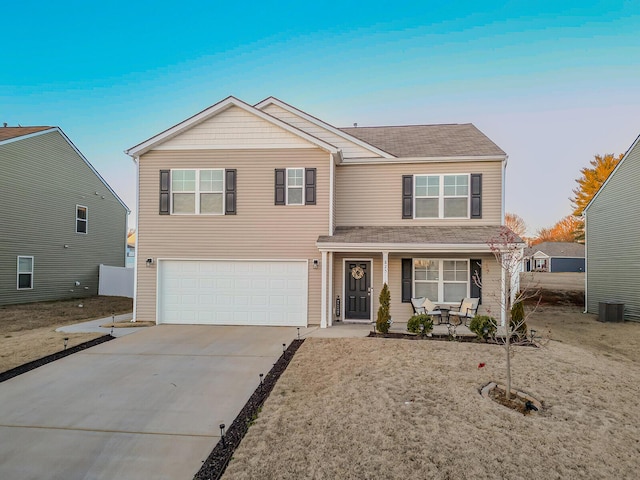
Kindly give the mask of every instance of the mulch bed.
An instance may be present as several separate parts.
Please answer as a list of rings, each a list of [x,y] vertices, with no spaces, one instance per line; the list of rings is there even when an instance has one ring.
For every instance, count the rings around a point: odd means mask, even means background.
[[[456,337],[446,334],[433,334],[430,336],[424,336],[408,333],[392,332],[386,333],[370,332],[368,337],[381,338],[389,338],[413,340],[428,340],[447,341],[470,342],[478,343],[477,337],[468,335],[457,335]]]
[[[262,406],[268,397],[280,376],[286,369],[295,353],[305,340],[298,339],[293,341],[264,378],[263,382],[254,392],[243,408],[217,444],[198,472],[194,477],[194,480],[218,480],[223,474],[233,454],[251,425],[257,417]]]
[[[39,367],[78,352],[114,339],[114,337],[110,335],[106,335],[80,344],[61,351],[24,364],[1,373],[0,374],[0,383],[10,379]]]

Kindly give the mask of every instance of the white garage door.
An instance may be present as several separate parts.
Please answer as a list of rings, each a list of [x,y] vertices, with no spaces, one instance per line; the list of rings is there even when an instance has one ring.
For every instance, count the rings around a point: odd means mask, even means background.
[[[307,290],[308,266],[307,261],[239,261],[207,260],[160,260],[158,264],[158,323],[186,324],[307,326]]]

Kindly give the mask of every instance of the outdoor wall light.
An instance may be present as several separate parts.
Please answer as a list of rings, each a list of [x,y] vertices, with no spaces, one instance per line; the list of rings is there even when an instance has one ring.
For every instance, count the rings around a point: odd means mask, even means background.
[[[314,269],[318,269],[319,264],[319,260],[317,259],[313,259],[313,267]]]
[[[146,266],[149,267],[152,265],[153,265],[154,261],[153,258],[147,258],[146,261]]]
[[[75,281],[75,286],[80,286],[80,282],[79,281]]]

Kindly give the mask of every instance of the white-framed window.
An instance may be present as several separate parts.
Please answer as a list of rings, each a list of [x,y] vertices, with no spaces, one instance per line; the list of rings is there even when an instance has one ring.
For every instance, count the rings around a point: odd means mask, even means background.
[[[304,203],[303,189],[304,183],[304,168],[286,168],[286,205],[303,205]]]
[[[76,205],[76,233],[87,234],[88,232],[88,207],[80,205]]]
[[[414,206],[415,218],[469,218],[469,174],[454,174],[450,175],[414,175]]]
[[[17,289],[20,290],[33,289],[34,256],[17,256]]]
[[[224,215],[224,169],[181,169],[171,171],[171,176],[172,214]]]
[[[414,297],[426,297],[436,303],[458,303],[464,298],[469,296],[469,281],[470,277],[469,268],[469,260],[463,259],[413,259]]]

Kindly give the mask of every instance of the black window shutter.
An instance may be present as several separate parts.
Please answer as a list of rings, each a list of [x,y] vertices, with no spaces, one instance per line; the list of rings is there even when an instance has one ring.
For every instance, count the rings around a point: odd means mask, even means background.
[[[411,302],[412,292],[412,259],[402,259],[402,293],[401,297],[403,303]]]
[[[305,168],[305,205],[316,205],[316,168]]]
[[[159,208],[159,214],[166,215],[170,214],[170,170],[160,170],[160,185]]]
[[[482,218],[482,174],[471,174],[471,213],[470,217],[474,219],[478,219]]]
[[[476,280],[481,283],[482,281],[482,259],[470,259],[470,298],[479,298],[480,300],[479,304],[481,304],[481,286],[476,284]]]
[[[225,215],[236,215],[236,181],[237,169],[225,169]]]
[[[402,219],[409,219],[413,218],[413,175],[402,175]]]
[[[286,205],[286,197],[285,193],[286,183],[286,169],[275,169],[275,205]]]

